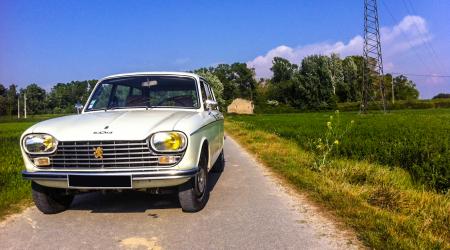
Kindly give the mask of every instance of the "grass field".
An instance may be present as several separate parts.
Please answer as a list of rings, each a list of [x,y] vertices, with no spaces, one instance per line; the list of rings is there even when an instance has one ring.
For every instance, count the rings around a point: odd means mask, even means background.
[[[394,167],[398,166],[406,169],[417,182],[425,185],[429,188],[444,192],[450,188],[450,109],[432,109],[428,110],[408,110],[396,111],[386,114],[374,112],[362,116],[355,113],[341,113],[341,121],[344,125],[352,119],[356,124],[339,146],[336,155],[358,160],[364,160]],[[231,116],[227,119],[234,122],[243,122],[243,126],[248,130],[257,129],[262,130],[296,142],[301,148],[309,150],[311,139],[317,138],[323,135],[326,128],[326,123],[331,113],[300,113],[298,114],[262,115],[246,116]]]
[[[347,224],[355,229],[361,240],[371,248],[380,249],[450,249],[450,192],[445,192],[442,188],[448,186],[450,122],[450,110],[441,110],[419,110],[399,111],[388,114],[374,113],[362,116],[355,113],[341,113],[342,123],[355,119],[355,124],[349,135],[343,138],[331,164],[319,171],[312,171],[313,157],[308,141],[323,136],[330,113],[281,114],[277,115],[227,116],[226,125],[227,132],[253,153],[264,163],[272,169],[294,187],[308,194]],[[429,176],[428,169],[431,165],[436,176]],[[438,193],[434,189],[437,183],[442,186]],[[427,183],[428,189],[421,183]]]
[[[7,117],[0,117],[0,218],[4,217],[7,214],[19,210],[30,198],[30,187],[29,182],[23,180],[21,176],[21,171],[24,168],[19,145],[19,139],[24,130],[31,126],[35,123],[42,120],[48,119],[55,116],[49,115],[33,116],[26,120],[18,120]]]

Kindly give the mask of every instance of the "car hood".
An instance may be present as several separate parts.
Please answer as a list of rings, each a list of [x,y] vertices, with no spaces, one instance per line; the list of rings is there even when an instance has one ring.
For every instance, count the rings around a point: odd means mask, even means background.
[[[52,119],[38,123],[25,132],[28,133],[47,133],[53,135],[57,140],[64,141],[123,140],[141,140],[145,139],[151,134],[158,131],[163,131],[176,130],[177,125],[184,119],[197,114],[195,111],[161,110],[116,110],[110,111],[90,112],[78,115],[72,115]],[[182,131],[188,134],[189,131]]]

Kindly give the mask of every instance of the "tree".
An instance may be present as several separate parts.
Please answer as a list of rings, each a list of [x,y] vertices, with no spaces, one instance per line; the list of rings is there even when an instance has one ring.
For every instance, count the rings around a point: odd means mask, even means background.
[[[214,94],[219,105],[222,109],[224,108],[225,104],[223,97],[223,92],[224,88],[222,83],[217,76],[212,73],[208,70],[202,69],[200,69],[193,72],[205,78],[213,90]]]
[[[342,62],[343,81],[336,85],[336,95],[339,102],[352,102],[361,100],[361,87],[358,82],[358,67],[353,57],[346,57]]]
[[[394,89],[394,95],[396,100],[405,100],[418,99],[419,95],[419,91],[416,89],[416,85],[404,75],[399,75],[401,76],[398,76],[393,79]]]
[[[300,73],[303,78],[299,81],[300,85],[300,92],[302,93],[303,103],[304,107],[310,109],[324,109],[334,108],[336,105],[336,99],[333,93],[333,86],[332,75],[329,66],[329,60],[328,56],[316,55],[306,57],[302,60]]]
[[[45,113],[47,112],[46,107],[46,91],[42,88],[37,85],[37,84],[34,83],[29,85],[24,89],[21,89],[20,91],[22,98],[26,93],[27,103],[27,113],[30,114],[40,114]]]
[[[256,85],[255,74],[254,70],[248,68],[246,63],[233,63],[231,66],[231,76],[232,80],[236,85],[239,91],[237,97],[253,100],[253,95],[255,92]]]
[[[10,116],[16,113],[17,113],[17,102],[18,98],[17,91],[17,85],[12,84],[9,87],[6,91],[6,97],[7,109],[6,114]]]
[[[273,71],[273,76],[271,82],[274,83],[278,83],[291,80],[294,74],[298,69],[298,65],[290,63],[288,60],[280,57],[274,57],[272,62],[273,64],[271,68],[272,73]]]
[[[0,116],[2,115],[6,115],[8,109],[7,106],[8,106],[7,99],[7,90],[1,83],[0,85]]]
[[[344,81],[343,68],[342,61],[337,54],[333,53],[330,58],[329,61],[329,67],[331,74],[331,76],[333,91],[334,96],[336,93],[336,89],[338,86],[342,86],[344,85]]]
[[[55,113],[69,113],[75,111],[74,105],[79,102],[81,103],[85,103],[90,93],[97,82],[97,80],[86,80],[84,81],[74,81],[67,83],[59,83],[54,86],[51,90],[48,96],[49,104],[49,108]]]

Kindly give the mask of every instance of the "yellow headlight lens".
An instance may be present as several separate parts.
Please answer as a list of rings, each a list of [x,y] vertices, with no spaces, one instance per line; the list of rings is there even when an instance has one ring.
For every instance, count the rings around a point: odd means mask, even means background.
[[[175,151],[175,152],[184,150],[187,141],[186,137],[183,133],[179,132],[160,132],[155,134],[154,134],[151,139],[151,143],[153,148],[157,151],[164,152],[170,152]]]
[[[43,145],[45,146],[44,151],[48,151],[54,147],[55,145],[55,141],[53,137],[46,135],[48,136],[44,136]]]

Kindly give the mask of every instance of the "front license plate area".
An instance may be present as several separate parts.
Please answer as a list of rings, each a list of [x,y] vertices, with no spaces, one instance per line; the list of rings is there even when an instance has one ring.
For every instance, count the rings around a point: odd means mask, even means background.
[[[101,176],[79,175],[68,175],[68,186],[76,188],[132,188],[132,183],[131,176]]]

